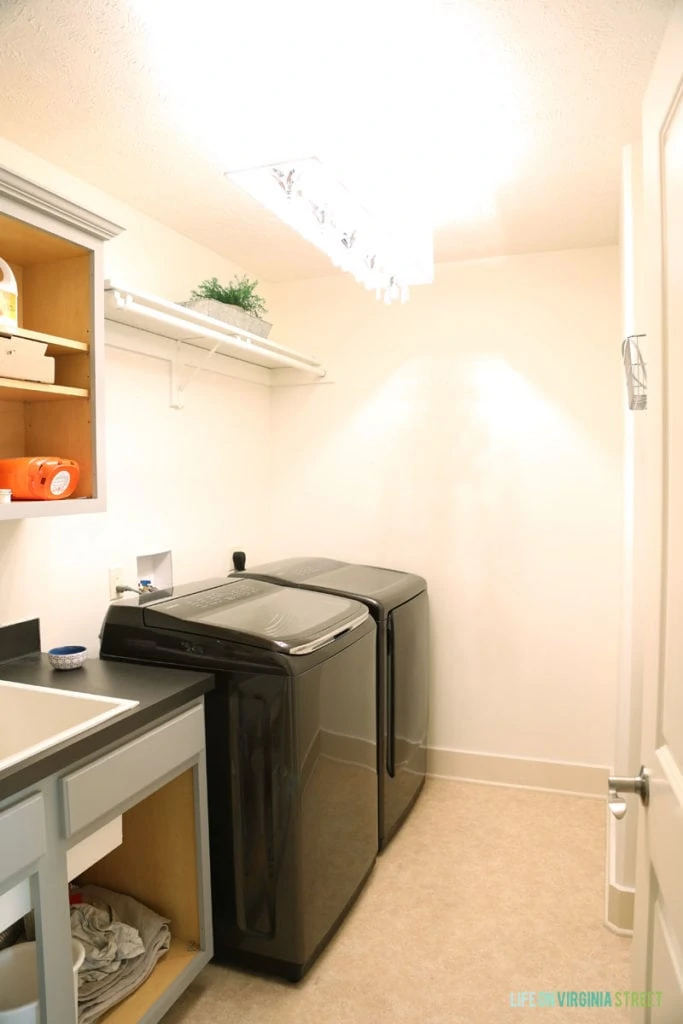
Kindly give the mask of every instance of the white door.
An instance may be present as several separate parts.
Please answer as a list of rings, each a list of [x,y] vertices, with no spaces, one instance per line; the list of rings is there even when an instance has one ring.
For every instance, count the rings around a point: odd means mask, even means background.
[[[683,0],[679,0],[646,93],[643,112],[643,159],[646,247],[645,256],[647,299],[646,320],[649,385],[648,412],[634,414],[647,416],[647,468],[635,485],[646,487],[650,522],[637,557],[646,570],[640,577],[644,590],[640,604],[645,621],[643,761],[650,773],[650,805],[640,810],[634,946],[633,990],[653,995],[638,1000],[652,1005],[635,1007],[632,1020],[641,1024],[682,1024],[683,1020]]]

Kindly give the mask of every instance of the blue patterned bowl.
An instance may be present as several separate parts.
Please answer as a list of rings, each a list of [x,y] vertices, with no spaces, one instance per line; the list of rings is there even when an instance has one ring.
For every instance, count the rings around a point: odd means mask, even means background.
[[[75,669],[81,667],[86,659],[87,655],[87,649],[82,646],[64,646],[54,648],[48,651],[48,659],[53,668],[60,670],[66,670]]]

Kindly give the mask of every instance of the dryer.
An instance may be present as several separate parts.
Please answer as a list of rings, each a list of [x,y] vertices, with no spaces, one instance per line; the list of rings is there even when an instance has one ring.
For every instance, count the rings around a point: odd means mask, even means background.
[[[378,804],[380,849],[384,848],[405,819],[423,787],[426,770],[426,750],[429,710],[429,621],[427,583],[421,576],[395,570],[322,558],[303,557],[286,559],[256,566],[231,575],[271,581],[364,602],[377,623]]]
[[[375,625],[365,605],[352,600],[245,579],[222,578],[183,586],[112,603],[101,632],[101,657],[148,663],[205,668],[215,674],[216,688],[205,697],[210,850],[215,956],[220,959],[297,980],[303,975],[337,929],[373,867],[377,849]]]

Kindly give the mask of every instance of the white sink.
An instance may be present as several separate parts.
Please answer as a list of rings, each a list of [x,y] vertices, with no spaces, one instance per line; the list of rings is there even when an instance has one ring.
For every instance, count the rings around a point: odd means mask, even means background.
[[[138,705],[138,702],[0,680],[0,771],[27,758],[88,730],[113,717]]]

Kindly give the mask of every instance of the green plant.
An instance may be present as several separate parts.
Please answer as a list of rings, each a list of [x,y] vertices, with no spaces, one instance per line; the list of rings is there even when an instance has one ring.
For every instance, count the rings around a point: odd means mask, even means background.
[[[226,285],[221,285],[216,277],[204,280],[191,294],[192,299],[214,299],[220,302],[239,306],[249,313],[258,317],[262,316],[267,310],[264,299],[254,291],[258,284],[257,280],[250,281],[246,276],[240,277],[236,276]]]

